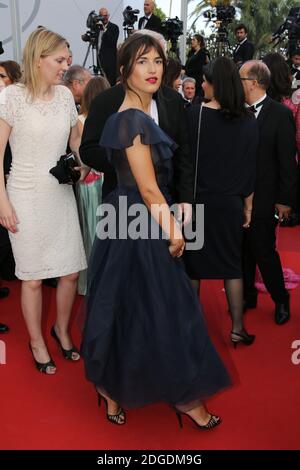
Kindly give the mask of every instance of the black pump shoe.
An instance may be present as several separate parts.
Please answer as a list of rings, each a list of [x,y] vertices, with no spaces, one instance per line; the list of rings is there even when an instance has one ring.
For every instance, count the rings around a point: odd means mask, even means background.
[[[59,338],[53,326],[51,329],[51,335],[55,340],[58,344],[62,352],[65,359],[70,360],[74,362],[77,362],[80,358],[80,354],[77,348],[73,346],[72,348],[68,350],[63,348],[63,347]],[[78,355],[75,359],[73,355],[74,354]]]
[[[248,334],[245,330],[241,333],[231,332],[231,341],[235,349],[237,346],[237,344],[242,343],[248,346],[252,344],[255,340],[255,335]]]

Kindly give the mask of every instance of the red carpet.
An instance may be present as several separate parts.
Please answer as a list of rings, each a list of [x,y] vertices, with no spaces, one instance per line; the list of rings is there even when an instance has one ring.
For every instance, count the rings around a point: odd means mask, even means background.
[[[6,364],[0,365],[1,392],[1,408],[0,449],[220,449],[299,449],[300,367],[291,363],[292,342],[300,338],[300,325],[299,306],[300,288],[291,291],[291,322],[280,327],[273,322],[273,305],[268,295],[260,294],[258,308],[246,313],[247,329],[257,335],[255,344],[250,347],[241,346],[234,350],[229,342],[230,323],[221,281],[203,283],[202,297],[212,338],[232,374],[234,384],[232,388],[216,397],[208,403],[210,409],[223,417],[222,425],[210,432],[198,431],[186,419],[184,428],[180,431],[175,415],[169,407],[162,404],[128,412],[128,425],[118,427],[111,424],[105,419],[104,408],[99,411],[93,387],[84,379],[83,364],[66,362],[48,332],[53,322],[55,307],[55,290],[44,287],[44,322],[49,348],[58,368],[56,376],[47,376],[35,370],[28,348],[28,338],[21,313],[19,300],[20,286],[19,282],[7,283],[11,288],[11,296],[0,303],[1,310],[0,321],[9,324],[11,330],[8,335],[0,335],[0,340],[5,342],[7,351]],[[300,228],[281,229],[279,240],[283,265],[300,273]],[[79,334],[75,319],[72,326],[73,337],[79,344]],[[74,318],[80,303],[79,299],[74,309]]]

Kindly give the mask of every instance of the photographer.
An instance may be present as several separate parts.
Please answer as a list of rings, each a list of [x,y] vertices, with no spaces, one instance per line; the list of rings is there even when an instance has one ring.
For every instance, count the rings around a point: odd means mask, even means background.
[[[162,28],[161,21],[159,17],[153,14],[153,11],[155,7],[155,3],[154,0],[145,0],[144,5],[144,12],[145,16],[141,17],[139,20],[138,24],[138,28],[139,30],[144,29],[155,31],[159,33],[163,32],[162,31]]]
[[[247,34],[248,32],[246,26],[243,24],[239,24],[235,29],[235,35],[238,42],[235,49],[233,53],[233,59],[235,63],[239,66],[245,62],[252,59],[254,54],[254,46],[248,39]]]
[[[119,35],[119,29],[117,25],[109,21],[109,13],[107,9],[102,7],[99,11],[99,15],[103,18],[101,27],[99,31],[98,41],[99,51],[99,56],[100,64],[103,69],[108,80],[111,86],[115,85],[116,81],[116,71],[117,43]]]
[[[291,58],[287,61],[289,68],[290,66],[290,71],[293,78],[292,89],[296,89],[300,88],[300,49],[295,49],[291,54]]]

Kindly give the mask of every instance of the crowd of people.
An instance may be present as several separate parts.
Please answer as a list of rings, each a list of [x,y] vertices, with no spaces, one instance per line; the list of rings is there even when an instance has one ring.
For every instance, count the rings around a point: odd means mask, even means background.
[[[252,346],[256,334],[247,332],[243,312],[257,305],[256,266],[274,303],[274,322],[283,326],[290,318],[289,294],[285,286],[280,258],[276,246],[276,226],[298,208],[297,155],[300,149],[299,109],[292,96],[299,54],[292,55],[292,66],[278,53],[269,53],[262,61],[253,59],[254,48],[248,39],[245,24],[235,28],[238,41],[233,58],[221,57],[212,60],[201,35],[195,34],[185,66],[167,56],[159,18],[153,14],[154,0],[146,0],[138,31],[125,40],[117,52],[118,27],[109,21],[108,9],[100,8],[104,26],[99,37],[100,62],[107,77],[95,76],[81,65],[71,65],[70,45],[64,37],[41,26],[31,33],[24,48],[22,66],[10,61],[0,62],[0,276],[5,277],[3,265],[15,264],[15,277],[22,281],[21,306],[29,336],[29,346],[36,369],[52,376],[57,370],[42,333],[42,281],[57,278],[56,301],[56,319],[50,332],[67,361],[77,361],[83,356],[87,378],[95,387],[99,402],[105,401],[108,421],[119,426],[126,423],[126,410],[156,402],[166,402],[174,408],[180,427],[185,416],[202,429],[211,429],[221,423],[221,417],[207,410],[205,400],[233,384],[210,338],[199,301],[200,280],[222,278],[232,322],[230,341],[234,345]],[[50,171],[67,151],[76,156],[79,182],[75,185],[60,184]],[[81,350],[74,345],[70,333],[69,322],[77,289],[86,298]],[[188,250],[186,228],[200,226],[192,206],[204,206],[204,246]],[[146,211],[143,235],[130,236],[136,204]],[[0,287],[0,300],[9,295],[9,288]],[[117,217],[106,220],[106,211],[113,210]],[[0,333],[8,332],[8,326],[0,322]],[[177,203],[177,215],[169,208]]]

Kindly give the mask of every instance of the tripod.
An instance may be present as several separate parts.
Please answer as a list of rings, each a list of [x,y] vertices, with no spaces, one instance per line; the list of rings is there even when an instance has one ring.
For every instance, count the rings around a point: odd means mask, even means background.
[[[134,30],[134,26],[132,25],[128,25],[123,28],[124,33],[124,37],[125,41],[128,37],[130,37]]]
[[[172,38],[170,39],[171,45],[170,49],[168,55],[168,56],[176,60],[178,60],[180,61],[179,49],[178,44],[178,38]]]
[[[92,52],[92,66],[89,68],[92,68],[94,76],[95,75],[101,75],[105,78],[105,74],[101,65],[99,57],[99,52],[97,43],[91,42],[90,41],[87,51],[83,64],[83,67],[85,67],[88,58],[91,50]]]

